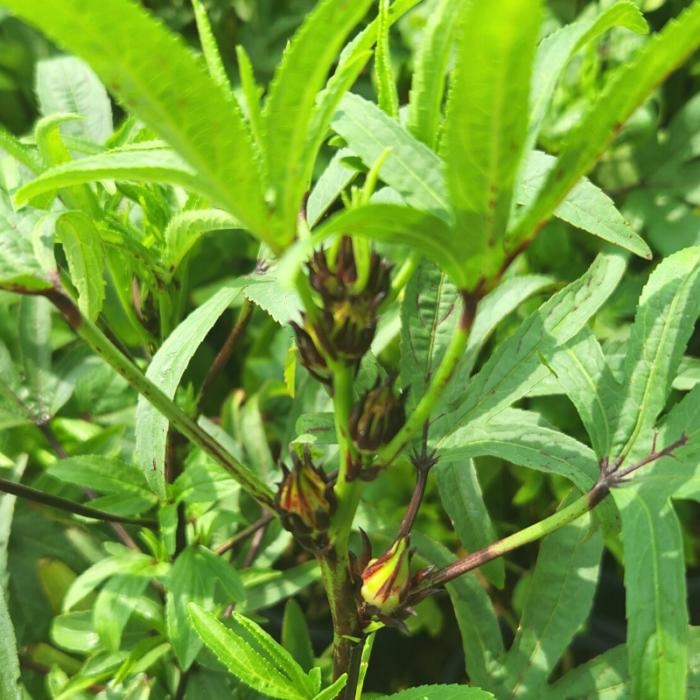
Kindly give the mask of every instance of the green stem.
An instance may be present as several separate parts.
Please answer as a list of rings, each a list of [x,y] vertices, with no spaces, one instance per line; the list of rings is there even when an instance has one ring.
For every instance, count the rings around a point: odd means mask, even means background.
[[[194,421],[134,365],[125,358],[109,340],[90,320],[83,316],[73,301],[55,288],[44,294],[58,308],[76,333],[158,410],[170,421],[172,427],[189,439],[222,466],[240,485],[269,510],[275,512],[274,495],[271,489],[236,459],[219,443]]]
[[[394,277],[391,286],[389,294],[382,303],[378,311],[379,315],[396,300],[408,283],[421,262],[422,256],[420,252],[413,250],[410,254]]]
[[[546,519],[467,556],[445,567],[432,572],[423,578],[420,582],[411,592],[415,593],[442,585],[484,564],[527,544],[531,543],[555,531],[576,520],[599,504],[609,493],[610,488],[609,483],[605,478],[601,478],[591,490],[572,504]]]
[[[159,315],[160,327],[161,343],[165,342],[171,332],[171,325],[172,305],[170,297],[167,289],[159,287],[157,292]]]
[[[124,517],[82,505],[61,497],[46,493],[30,487],[11,481],[0,478],[0,491],[6,493],[85,517],[112,523],[117,523],[149,527],[158,527],[158,522],[154,520]]]
[[[476,301],[473,296],[463,293],[463,307],[459,325],[446,351],[440,366],[433,376],[428,389],[402,428],[387,446],[381,449],[378,455],[378,464],[384,467],[388,466],[403,450],[417,432],[421,430],[446,389],[466,348],[476,310]]]

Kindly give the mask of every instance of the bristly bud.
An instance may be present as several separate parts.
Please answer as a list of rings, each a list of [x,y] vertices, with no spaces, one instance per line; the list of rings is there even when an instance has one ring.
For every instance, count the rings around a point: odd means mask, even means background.
[[[406,392],[396,397],[393,388],[396,374],[389,376],[383,384],[377,379],[374,386],[353,406],[349,421],[349,432],[352,439],[360,450],[374,452],[384,445],[388,444],[404,425],[406,420],[405,410]]]
[[[283,464],[284,478],[280,484],[276,499],[276,504],[283,526],[297,537],[303,545],[312,550],[323,549],[327,543],[326,531],[330,525],[330,520],[335,512],[337,504],[332,485],[328,483],[326,475],[321,468],[313,465],[308,445],[304,449],[304,455],[302,461],[294,448],[291,452],[293,467],[290,472]]]
[[[352,239],[346,236],[341,241],[334,263],[330,265],[324,250],[315,252],[312,261],[308,264],[310,285],[320,295],[323,302],[323,311],[313,333],[325,352],[334,359],[339,358],[350,364],[355,363],[368,351],[376,330],[378,308],[389,292],[391,280],[390,275],[391,266],[374,252],[370,255],[368,279],[359,289],[357,266]],[[317,351],[321,354],[321,349],[317,347]]]
[[[331,376],[325,358],[316,346],[310,334],[303,328],[293,321],[291,323],[294,332],[298,356],[303,366],[319,381],[327,384],[331,383]]]

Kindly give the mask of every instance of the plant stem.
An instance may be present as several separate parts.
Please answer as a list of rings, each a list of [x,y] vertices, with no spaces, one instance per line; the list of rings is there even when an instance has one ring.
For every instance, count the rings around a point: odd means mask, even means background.
[[[333,621],[334,637],[333,675],[334,681],[344,673],[348,673],[348,682],[336,700],[354,700],[360,669],[363,642],[354,641],[348,637],[363,640],[363,633],[357,610],[354,589],[350,576],[348,555],[346,550],[338,552],[338,557],[329,558],[319,555],[318,560],[321,568],[324,584],[328,597]]]
[[[390,292],[386,299],[382,303],[378,311],[379,315],[395,301],[408,283],[419,265],[422,258],[421,253],[413,249],[408,257],[392,280]]]
[[[252,316],[255,306],[249,299],[245,298],[242,305],[238,318],[228,338],[218,354],[207,375],[201,387],[197,401],[197,415],[201,414],[210,389],[214,381],[225,366],[230,358],[233,351],[240,338],[243,334]]]
[[[216,554],[221,555],[225,553],[254,534],[273,520],[275,516],[272,513],[268,512],[257,521],[253,523],[239,532],[214,550]]]
[[[402,428],[386,447],[381,449],[378,455],[378,464],[382,467],[388,466],[401,453],[404,448],[429,419],[431,413],[441,398],[451,379],[466,348],[469,336],[476,312],[476,298],[468,293],[462,293],[463,307],[459,325],[447,349],[440,365],[435,373],[425,394]]]
[[[45,505],[53,507],[75,514],[111,523],[120,523],[148,527],[158,527],[158,522],[153,520],[125,517],[105,512],[82,505],[61,497],[45,493],[36,489],[8,480],[0,478],[0,491]]]
[[[240,485],[269,510],[274,511],[274,495],[271,489],[236,459],[219,443],[194,421],[134,365],[126,359],[108,339],[90,320],[83,316],[73,301],[56,289],[52,289],[43,294],[59,309],[75,332],[99,355],[109,364],[158,410],[170,421],[171,426],[193,442],[225,469]]]
[[[593,509],[609,495],[611,489],[619,485],[629,475],[640,468],[661,458],[672,455],[674,450],[686,444],[688,440],[687,435],[683,434],[676,441],[659,451],[653,450],[651,454],[622,471],[619,470],[621,459],[609,465],[607,457],[601,464],[601,475],[591,490],[567,507],[546,519],[467,556],[447,566],[427,574],[412,590],[412,594],[447,583],[457,577],[524,545],[535,541],[567,525]]]

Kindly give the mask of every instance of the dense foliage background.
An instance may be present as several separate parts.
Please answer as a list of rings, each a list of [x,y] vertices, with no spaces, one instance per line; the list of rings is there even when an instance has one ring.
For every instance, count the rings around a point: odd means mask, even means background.
[[[641,289],[661,259],[700,240],[700,57],[696,57],[664,84],[634,116],[589,178],[607,192],[654,251],[654,262],[633,258],[623,283],[595,319],[594,332],[601,341],[612,344],[625,340]],[[49,630],[70,582],[98,558],[95,547],[114,536],[109,526],[80,525],[57,510],[17,500],[7,552],[10,581],[10,609],[21,650],[22,679],[35,700],[50,696],[47,672],[72,674],[80,666],[76,630],[66,630],[63,648]],[[61,480],[55,469],[63,452],[132,459],[136,396],[112,370],[95,360],[88,372],[81,372],[48,431],[0,417],[0,473],[18,469],[18,456],[27,454],[23,481],[49,493],[80,498],[80,486]],[[245,451],[273,448],[264,458],[273,464],[296,416],[289,416],[291,400],[285,393],[285,360],[292,341],[289,331],[257,307],[247,333],[207,399],[204,415],[223,416],[221,424]],[[385,693],[413,685],[464,681],[463,654],[459,632],[446,595],[424,602],[409,639],[390,629],[378,636],[365,690]],[[288,40],[315,2],[311,0],[211,0],[207,5],[224,61],[234,82],[238,76],[235,44],[242,44],[250,56],[259,83],[266,86]],[[43,61],[60,53],[44,37],[0,9],[0,124],[23,137],[46,108],[51,92],[50,75],[44,85],[36,85]],[[573,59],[555,96],[554,105],[540,136],[542,146],[553,154],[613,70],[649,38],[615,27]],[[499,536],[507,535],[552,513],[568,488],[567,481],[491,458],[476,459],[477,473]],[[259,245],[241,231],[208,234],[197,245],[189,266],[189,293],[182,303],[190,310],[204,303],[223,282],[254,270]],[[624,595],[620,550],[609,544],[590,624],[575,639],[563,662],[566,671],[625,640]],[[518,261],[518,272],[544,273],[566,283],[586,272],[602,243],[556,219]],[[533,543],[507,558],[505,588],[498,590],[483,580],[497,606],[504,636],[513,635],[539,548]],[[406,463],[388,472],[390,488],[368,488],[367,529],[398,523],[413,490],[413,474]],[[434,1],[426,0],[397,23],[391,34],[393,65],[401,103],[406,103],[415,48]],[[0,292],[0,338],[18,362],[47,329],[47,317],[28,329],[21,324],[34,322],[18,295]],[[692,625],[700,625],[700,504],[685,500],[677,505],[683,529]],[[237,307],[220,318],[186,370],[177,400],[188,406],[227,336]],[[588,444],[588,437],[572,404],[564,395],[532,395],[523,400],[524,407],[538,412],[563,431]],[[87,354],[58,315],[52,313],[49,343],[54,373],[65,381]],[[309,621],[314,650],[319,655],[333,639],[323,587],[315,583],[296,596]],[[199,45],[192,10],[186,0],[143,0],[145,5],[198,50]],[[419,528],[458,553],[460,545],[431,482],[419,518]],[[302,565],[310,558],[271,526],[257,554],[284,570]],[[613,3],[576,0],[549,0],[544,34]],[[395,313],[384,320],[373,348],[387,371],[398,363],[399,339]],[[690,3],[684,0],[636,0],[655,32]],[[285,592],[265,589],[272,606],[259,610],[275,637],[281,636]],[[686,365],[677,389],[686,389],[700,378],[700,332],[691,337]],[[501,324],[489,347],[493,350],[544,297],[531,298]],[[128,339],[128,325],[108,296],[106,310],[112,325]],[[367,68],[353,90],[371,99],[374,94],[373,73]],[[0,572],[9,519],[0,499]],[[186,698],[216,697],[216,692],[192,683]],[[249,544],[236,555],[244,563]],[[114,106],[116,124],[125,115]],[[254,505],[242,499],[243,512]]]

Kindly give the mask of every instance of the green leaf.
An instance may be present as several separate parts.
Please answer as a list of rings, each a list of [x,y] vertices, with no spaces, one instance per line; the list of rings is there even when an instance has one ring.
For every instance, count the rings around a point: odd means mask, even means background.
[[[267,575],[263,581],[255,584],[255,578],[249,588],[246,580],[247,592],[247,598],[245,604],[238,608],[245,613],[250,613],[260,609],[266,609],[297,594],[303,589],[320,579],[320,570],[316,561],[310,561],[282,572],[275,569]]]
[[[42,213],[30,208],[19,211],[15,211],[7,195],[0,189],[0,289],[21,292],[36,292],[49,289],[53,286],[35,253],[34,230],[41,218]]]
[[[202,47],[203,54],[205,58],[210,76],[217,85],[225,90],[230,90],[230,83],[224,67],[214,35],[205,9],[200,0],[193,0],[193,8],[199,36]]]
[[[261,91],[256,82],[252,65],[249,57],[244,47],[239,44],[236,48],[236,53],[240,74],[240,78],[249,118],[251,130],[257,147],[262,151],[263,146],[260,99]]]
[[[258,626],[235,611],[232,612],[233,630],[228,629],[213,616],[192,602],[189,606],[190,616],[195,629],[203,641],[237,678],[255,690],[269,696],[283,700],[306,700],[313,697],[314,693],[309,691],[308,678],[288,653]],[[240,632],[246,632],[246,637],[242,636]]]
[[[648,25],[638,7],[631,2],[621,1],[604,10],[596,19],[580,21],[567,25],[543,39],[537,49],[533,68],[530,101],[530,118],[526,151],[530,151],[535,146],[540,129],[545,117],[557,84],[565,68],[573,56],[584,46],[615,26],[622,26],[638,33],[645,33],[649,31]]]
[[[309,226],[314,227],[340,195],[356,176],[357,172],[343,164],[343,159],[353,155],[352,149],[340,149],[335,154],[327,167],[316,182],[310,194],[307,204],[307,215]]]
[[[700,313],[700,248],[688,248],[663,260],[652,274],[640,297],[638,309],[627,346],[623,392],[624,399],[621,404],[612,446],[611,457],[633,453],[645,457],[651,444],[656,419],[666,404],[673,380],[696,321]]]
[[[52,476],[66,482],[93,489],[101,493],[112,494],[121,494],[144,493],[149,496],[153,496],[147,489],[147,483],[141,470],[134,466],[118,459],[105,457],[101,455],[86,455],[84,456],[74,456],[58,461],[48,469],[48,473]]]
[[[375,57],[375,73],[377,80],[378,106],[393,119],[399,121],[399,109],[397,89],[393,74],[393,69],[390,48],[390,29],[389,14],[390,0],[380,0],[379,8],[377,36],[377,45]]]
[[[134,180],[174,184],[205,197],[214,198],[215,192],[209,190],[206,182],[171,149],[161,141],[152,141],[124,147],[64,164],[51,169],[18,190],[15,196],[18,205],[31,200],[41,194],[58,189],[100,180]]]
[[[622,64],[608,80],[589,111],[577,123],[567,138],[555,165],[549,173],[534,202],[526,211],[507,235],[509,246],[514,248],[531,239],[542,222],[548,219],[579,179],[588,173],[634,111],[663,80],[687,60],[700,44],[700,4],[693,4],[675,20],[669,21],[661,32],[650,40],[633,58]]]
[[[556,217],[592,234],[632,252],[639,256],[650,260],[652,256],[651,251],[643,239],[635,233],[609,197],[586,178],[582,178],[578,183],[567,195],[563,202],[553,211]],[[518,204],[529,206],[534,200],[549,171],[553,168],[557,159],[539,151],[532,151],[529,156],[525,165],[522,185],[516,194]]]
[[[505,650],[499,624],[492,604],[485,590],[472,573],[468,573],[456,579],[445,587],[450,595],[462,636],[464,650],[466,658],[466,669],[472,683],[501,697],[498,691],[502,689],[504,669]],[[420,533],[412,531],[412,544],[418,548],[418,555],[428,563],[441,567],[448,565],[457,559],[445,547],[431,540]],[[471,690],[463,686],[459,686],[463,690]],[[487,692],[484,697],[490,697]]]
[[[10,133],[5,130],[4,128],[0,127],[0,147],[9,155],[27,167],[31,172],[36,173],[42,172],[45,168],[35,149],[25,145]]]
[[[395,204],[373,203],[361,207],[343,211],[322,224],[311,238],[304,239],[293,246],[282,261],[283,269],[278,275],[284,280],[299,269],[299,263],[307,259],[313,248],[332,234],[351,234],[392,243],[408,245],[439,264],[451,277],[457,286],[461,286],[465,278],[462,272],[459,241],[455,241],[454,233],[443,220],[425,211]]]
[[[314,657],[307,623],[301,608],[293,598],[286,602],[281,638],[282,644],[305,673],[309,673],[314,666]]]
[[[436,151],[438,130],[445,87],[445,77],[458,28],[458,19],[462,15],[466,0],[440,0],[428,18],[415,59],[415,65],[409,98],[407,129],[415,138]]]
[[[170,281],[176,269],[192,247],[205,232],[241,228],[241,224],[236,219],[225,212],[214,209],[183,212],[172,218],[163,235],[165,247],[162,257],[162,263],[166,270],[166,281]]]
[[[588,617],[597,585],[600,562],[603,549],[603,539],[599,529],[591,534],[592,517],[588,514],[544,538],[541,544],[534,572],[532,576],[515,640],[507,656],[509,698],[540,700],[549,676],[575,635]]]
[[[96,599],[93,611],[95,630],[106,649],[112,653],[117,653],[120,649],[122,633],[136,607],[139,599],[143,594],[149,583],[148,578],[119,574],[112,577],[102,589]]]
[[[453,394],[450,411],[435,419],[435,435],[444,435],[442,442],[460,425],[486,420],[525,394],[550,372],[541,362],[539,354],[546,354],[549,349],[566,342],[579,332],[615,289],[625,271],[625,255],[613,249],[610,253],[599,255],[586,274],[553,296],[525,320],[514,334],[506,339],[489,359],[479,373],[470,380],[465,392]]]
[[[225,311],[240,291],[242,285],[238,283],[222,289],[213,297],[187,317],[171,334],[156,354],[147,371],[146,376],[171,398],[175,395],[179,382],[195,352],[217,320]],[[168,420],[144,397],[140,395],[136,415],[136,449],[141,467],[151,488],[162,501],[166,500],[165,473],[165,460],[168,426]]]
[[[334,700],[347,683],[347,674],[344,673],[330,686],[315,696],[314,700]]]
[[[19,343],[25,383],[29,391],[28,403],[36,419],[40,421],[48,420],[51,416],[50,410],[56,388],[56,378],[51,371],[51,303],[43,297],[23,296],[20,302],[19,321]]]
[[[263,274],[248,276],[245,281],[244,296],[267,312],[280,325],[285,326],[293,320],[301,323],[300,310],[304,307],[295,289],[283,289],[275,270],[269,270]]]
[[[471,688],[461,685],[434,685],[432,686],[421,686],[387,696],[393,700],[488,700],[494,698],[493,694],[477,688]]]
[[[96,320],[102,308],[105,298],[105,255],[100,234],[91,219],[83,212],[71,211],[60,215],[56,220],[56,233],[62,244],[68,263],[71,279],[78,290],[78,305],[82,312],[92,321]]]
[[[436,265],[429,261],[423,261],[407,285],[401,308],[401,360],[400,367],[403,386],[410,387],[407,404],[409,411],[416,406],[425,393],[430,383],[430,379],[439,366],[458,325],[461,304],[456,287],[440,270]]]
[[[22,700],[23,694],[19,684],[20,670],[14,628],[6,605],[4,589],[0,585],[0,700]]]
[[[182,669],[187,670],[192,664],[204,644],[193,627],[187,608],[190,603],[200,606],[207,610],[213,610],[214,604],[215,580],[198,548],[190,545],[183,550],[176,559],[171,571],[170,584],[166,599],[166,615],[169,639]]]
[[[598,462],[592,450],[573,438],[550,428],[524,420],[523,412],[506,409],[488,421],[479,421],[457,429],[443,441],[441,455],[444,460],[464,459],[484,455],[493,455],[517,464],[540,471],[559,474],[566,477],[584,493],[595,484],[599,474]]]
[[[452,403],[464,392],[479,354],[499,323],[529,298],[552,288],[555,284],[554,278],[541,275],[525,275],[504,280],[498,287],[487,295],[479,302],[475,319],[470,334],[466,350],[458,366],[451,383],[448,387],[439,406],[445,403]]]
[[[598,342],[589,328],[585,327],[580,333],[569,341],[547,353],[546,362],[562,387],[575,406],[590,438],[592,446],[599,460],[610,456],[613,433],[615,428],[622,392],[622,388],[613,375],[608,365]]]
[[[68,124],[63,128],[65,134],[83,138],[101,145],[113,132],[111,104],[107,93],[97,76],[87,64],[73,56],[57,56],[37,62],[36,70],[36,90],[41,112],[44,116],[55,114],[77,114],[85,120]]]
[[[205,566],[209,571],[209,576],[217,582],[230,602],[244,603],[247,596],[246,590],[237,571],[233,567],[233,566],[221,557],[205,547],[198,547],[198,554],[201,558]]]
[[[6,493],[0,497],[0,591],[8,591],[9,572],[7,568],[8,554],[8,547],[11,531],[11,527],[15,509],[16,497]],[[19,482],[25,469],[28,459],[26,454],[16,460],[9,470],[5,470],[4,478],[14,482]]]
[[[100,641],[94,629],[91,610],[60,615],[54,618],[51,625],[51,639],[58,646],[66,650],[85,654],[96,650],[100,645]]]
[[[480,550],[496,541],[496,535],[483,499],[473,460],[468,459],[457,462],[441,461],[434,469],[436,481],[443,506],[454,527],[455,531],[467,552]],[[505,581],[505,570],[503,559],[499,558],[480,567],[480,571],[498,588],[503,588]]]
[[[98,6],[79,0],[4,0],[3,4],[22,18],[35,25],[67,50],[86,60],[105,84],[129,110],[168,142],[211,188],[210,197],[239,219],[252,231],[264,238],[266,214],[261,181],[249,129],[235,99],[213,81],[193,56],[183,40],[171,34],[139,6],[126,0],[106,0]]]
[[[156,564],[150,556],[123,548],[114,550],[116,554],[101,560],[84,572],[73,581],[63,600],[62,607],[63,611],[67,612],[97,588],[103,581],[112,576],[119,575],[139,576],[148,579],[162,575],[167,571],[169,564]]]
[[[627,488],[613,489],[613,496],[621,514],[625,563],[626,613],[628,628],[629,669],[632,680],[633,697],[639,700],[681,700],[685,697],[687,668],[687,629],[688,621],[687,598],[681,529],[672,504],[663,494],[655,494],[651,484],[636,485],[634,481]]]
[[[307,136],[317,96],[347,36],[366,13],[371,0],[357,0],[349,3],[345,0],[323,0],[317,4],[293,38],[271,83],[263,117],[267,143],[268,167],[272,183],[276,190],[275,212],[280,225],[279,236],[281,241],[289,243],[296,233],[296,220],[302,196],[309,184],[305,179],[307,161],[315,160],[316,152],[306,152]]]
[[[630,692],[630,683],[627,664],[627,649],[623,644],[610,650],[588,662],[577,667],[551,686],[542,696],[543,700],[559,700],[563,698],[574,700],[587,700],[591,698],[603,698],[607,700],[627,700],[631,697]]]
[[[445,161],[445,174],[451,202],[456,214],[457,236],[468,239],[469,252],[465,272],[469,288],[473,289],[481,278],[491,279],[503,265],[505,255],[502,243],[509,217],[514,184],[527,133],[531,68],[541,21],[540,0],[473,0],[465,9],[455,65],[451,80],[441,152]]]
[[[450,223],[452,219],[451,208],[446,191],[439,157],[426,146],[418,141],[374,104],[354,94],[347,94],[343,98],[331,124],[332,128],[343,137],[353,151],[371,168],[389,147],[391,150],[379,170],[380,178],[398,192],[409,205],[430,213]]]

